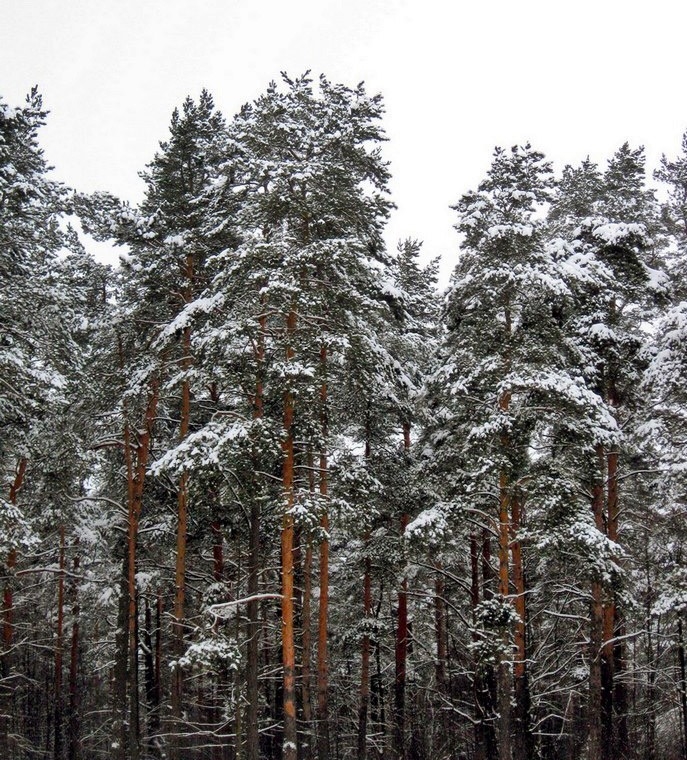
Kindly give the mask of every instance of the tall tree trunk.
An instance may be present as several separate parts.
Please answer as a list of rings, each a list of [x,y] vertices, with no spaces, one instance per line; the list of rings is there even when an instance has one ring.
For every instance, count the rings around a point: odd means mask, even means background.
[[[394,709],[394,722],[393,741],[394,753],[398,760],[405,760],[406,755],[405,736],[405,705],[406,675],[408,640],[408,599],[407,595],[408,587],[407,578],[404,574],[398,594],[398,613],[396,630],[395,651]],[[410,447],[410,423],[406,422],[403,424],[404,456],[408,458]],[[401,541],[411,517],[406,513],[402,513],[400,523]]]
[[[301,693],[304,725],[307,737],[307,745],[302,747],[303,760],[310,760],[313,756],[313,741],[315,737],[316,730],[313,723],[312,698],[311,693],[312,625],[312,569],[313,553],[311,540],[308,535],[303,564],[302,624],[302,657],[301,680]],[[314,482],[312,468],[312,453],[309,452],[309,467],[311,492],[314,492]]]
[[[504,604],[509,596],[509,567],[510,521],[511,487],[509,474],[505,462],[499,474],[499,511],[498,526],[499,594]],[[511,739],[510,735],[511,719],[511,665],[508,656],[502,653],[499,658],[498,673],[499,740],[499,760],[511,760]],[[510,405],[510,392],[504,392],[499,400],[500,411],[504,414],[508,414]],[[502,434],[500,442],[502,456],[507,457],[511,445],[508,434]],[[503,649],[507,650],[510,645],[510,631],[505,631],[503,635]]]
[[[295,690],[294,594],[294,560],[293,556],[294,536],[294,518],[292,512],[294,501],[294,394],[289,386],[284,395],[284,429],[282,482],[285,500],[281,537],[282,613],[283,712],[283,760],[297,760],[297,732]],[[295,355],[290,341],[296,328],[296,313],[292,308],[287,319],[287,335],[288,345],[286,353],[287,363]]]
[[[648,577],[646,600],[646,656],[648,673],[647,674],[647,701],[644,760],[656,760],[656,701],[657,697],[655,684],[656,664],[653,636],[652,602],[653,588]],[[649,568],[647,563],[647,575],[649,575]]]
[[[611,665],[611,670],[613,677],[613,692],[612,699],[617,740],[614,744],[615,756],[620,760],[630,756],[630,751],[627,714],[628,710],[628,702],[627,687],[622,677],[622,673],[625,667],[625,648],[624,637],[625,629],[622,613],[615,601],[615,591],[613,591],[610,602],[605,611],[605,640],[613,638],[615,642],[606,645],[605,656]],[[619,544],[619,525],[620,507],[618,488],[618,470],[619,452],[614,449],[609,452],[607,457],[608,469],[607,521],[608,525],[608,537],[614,544]]]
[[[513,760],[528,760],[534,756],[534,741],[530,724],[530,701],[529,678],[527,663],[527,621],[526,586],[522,554],[522,547],[519,535],[522,519],[522,506],[519,495],[515,493],[512,500],[512,543],[511,548],[513,564],[513,580],[515,591],[514,606],[520,620],[515,624],[515,638],[516,658],[514,666],[514,721]]]
[[[602,653],[603,647],[603,591],[600,578],[593,577],[591,583],[590,631],[589,654],[589,698],[587,723],[589,728],[588,739],[588,760],[607,760],[604,749],[606,742],[602,715],[603,703]],[[599,444],[596,448],[596,472],[592,488],[592,509],[596,528],[600,533],[605,533],[603,510],[604,498],[603,474],[605,470],[604,448]]]
[[[328,760],[330,755],[329,715],[328,702],[328,616],[329,594],[329,532],[330,528],[327,501],[328,497],[328,468],[327,447],[328,443],[327,372],[327,348],[323,345],[320,351],[320,363],[323,379],[320,391],[322,448],[319,464],[319,487],[323,510],[321,519],[322,539],[320,544],[319,579],[318,642],[317,677],[318,756],[319,760]]]
[[[177,497],[177,522],[175,576],[175,592],[173,626],[173,648],[176,659],[183,655],[185,647],[185,624],[186,558],[188,523],[188,494],[189,474],[185,469],[180,476]],[[192,366],[191,342],[192,330],[188,325],[183,332],[181,366],[184,377],[182,382],[179,436],[180,442],[185,439],[189,431],[191,410],[191,389],[188,373]],[[172,675],[172,714],[175,725],[175,732],[180,732],[184,684],[183,668],[176,666]],[[185,268],[186,283],[183,293],[184,305],[190,303],[193,297],[195,272],[195,260],[193,254],[187,254]],[[173,754],[177,756],[180,746],[180,736],[176,736],[172,741]]]
[[[246,708],[246,749],[245,754],[246,760],[260,760],[259,731],[259,655],[260,630],[259,605],[257,598],[259,591],[260,556],[261,496],[261,483],[258,474],[260,467],[259,447],[255,446],[252,453],[254,486],[250,506],[248,576],[247,587],[250,600],[247,605],[247,619]],[[253,420],[262,420],[264,412],[263,385],[266,323],[265,304],[264,298],[261,302],[261,312],[257,319],[259,328],[255,351],[256,367],[255,394],[253,398]]]
[[[128,673],[129,695],[129,726],[128,747],[131,760],[137,760],[140,755],[140,733],[139,710],[138,675],[138,598],[136,584],[138,530],[141,516],[144,484],[152,441],[152,435],[159,398],[159,379],[155,376],[152,380],[144,417],[144,426],[139,435],[136,450],[135,467],[132,457],[130,428],[126,421],[124,431],[124,447],[128,481],[128,500],[127,563],[128,617],[128,637],[129,659]]]
[[[678,618],[678,650],[679,672],[679,690],[683,729],[683,759],[687,760],[687,680],[686,663],[682,618]]]
[[[370,688],[370,656],[371,650],[369,633],[367,631],[367,626],[371,618],[372,606],[371,579],[371,560],[368,554],[364,559],[363,598],[363,619],[366,627],[362,638],[361,653],[361,671],[360,696],[358,722],[358,760],[365,760],[367,756],[367,731]],[[369,542],[369,535],[366,540],[366,546]]]
[[[442,563],[438,560],[434,561],[435,572],[434,607],[435,635],[437,656],[435,671],[436,684],[439,691],[442,696],[446,694],[447,682],[446,666],[447,662],[447,635],[445,589]]]
[[[495,666],[487,662],[480,669],[480,689],[478,693],[478,713],[481,717],[482,727],[482,736],[484,744],[484,760],[496,760],[499,752],[496,733],[497,699],[497,682]],[[491,563],[491,533],[488,527],[482,527],[482,550],[481,557],[483,597],[485,601],[493,598],[497,575]]]
[[[474,760],[486,760],[487,754],[485,735],[485,720],[488,714],[488,702],[485,698],[486,683],[485,685],[482,671],[483,667],[477,658],[474,664],[475,669],[473,686],[474,708],[475,717],[473,722],[475,747]],[[478,644],[479,636],[476,630],[477,622],[477,608],[480,602],[479,560],[478,551],[478,538],[476,534],[470,534],[470,562],[471,576],[470,593],[471,617],[473,628],[472,641],[474,645]]]
[[[12,687],[9,682],[11,671],[12,650],[14,642],[14,597],[12,577],[17,559],[17,551],[13,547],[8,554],[6,565],[6,574],[3,595],[3,632],[2,637],[3,649],[0,661],[0,669],[3,682],[0,687],[0,757],[10,757],[10,747],[9,736],[11,723],[10,716],[12,711],[11,706],[13,699]],[[9,490],[9,500],[12,505],[16,505],[18,493],[23,487],[27,465],[27,457],[21,457],[17,464],[14,478]]]
[[[67,752],[69,760],[80,760],[81,756],[80,688],[79,683],[80,621],[80,609],[78,597],[78,587],[75,579],[71,585],[72,613],[72,625],[70,651],[69,684],[68,682],[69,702],[68,739]],[[80,564],[79,554],[75,554],[73,561],[74,575],[78,575]],[[79,542],[77,538],[74,544],[77,548]]]
[[[159,688],[156,677],[155,658],[155,647],[153,641],[153,617],[149,600],[146,597],[145,606],[145,625],[143,637],[144,643],[144,653],[145,687],[147,707],[147,752],[152,757],[160,757],[158,738],[160,728],[159,711]]]
[[[363,634],[361,646],[361,673],[358,720],[358,750],[357,754],[358,760],[367,760],[367,731],[370,688],[370,638],[367,627],[371,618],[372,606],[371,577],[371,560],[368,552],[364,560],[363,591],[363,619],[365,628]],[[366,428],[365,457],[369,461],[371,450],[369,412],[369,401]],[[365,537],[365,549],[369,552],[369,542],[370,536],[368,531]]]
[[[62,760],[64,752],[63,701],[62,685],[63,669],[64,635],[64,607],[65,585],[65,534],[64,525],[60,525],[59,532],[59,564],[56,635],[55,652],[54,697],[54,741],[53,754],[54,760]]]

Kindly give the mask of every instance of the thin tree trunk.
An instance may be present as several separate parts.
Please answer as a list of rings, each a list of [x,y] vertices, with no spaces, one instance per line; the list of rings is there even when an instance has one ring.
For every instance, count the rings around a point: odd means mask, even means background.
[[[510,510],[511,497],[510,490],[510,478],[504,464],[499,475],[499,510],[498,533],[499,585],[499,594],[504,604],[509,596],[509,578]],[[511,667],[509,659],[504,653],[499,656],[498,675],[499,737],[499,760],[511,760],[511,739],[510,735],[511,717]],[[504,392],[499,400],[500,411],[505,414],[509,413],[510,401],[510,392]],[[507,434],[503,434],[500,441],[502,456],[506,456],[510,447],[510,441]],[[504,631],[503,643],[504,650],[510,645],[509,631]]]
[[[370,620],[372,609],[371,576],[371,560],[369,554],[366,554],[364,561],[363,594],[363,619],[365,628],[362,639],[361,648],[361,673],[358,720],[358,760],[367,760],[367,731],[370,688],[370,638],[367,629]],[[369,411],[369,401],[368,403],[368,418],[366,424],[365,456],[368,461],[371,453]],[[369,530],[365,537],[365,549],[369,551]]]
[[[145,684],[147,707],[148,738],[146,743],[148,751],[151,757],[159,757],[158,735],[160,730],[159,709],[159,690],[156,677],[155,656],[155,647],[153,641],[153,618],[149,600],[146,598],[145,609],[144,650]]]
[[[254,486],[250,508],[249,528],[250,532],[249,539],[248,577],[247,585],[249,600],[247,607],[247,648],[246,681],[246,760],[260,760],[259,733],[259,650],[260,631],[259,604],[257,597],[259,591],[260,558],[261,486],[258,475],[260,460],[258,449],[254,448],[253,452]],[[255,394],[253,398],[253,420],[262,420],[264,412],[263,385],[266,321],[264,299],[261,303],[262,310],[258,318],[259,329],[255,353],[256,366]]]
[[[9,733],[11,723],[10,719],[12,698],[12,689],[9,681],[11,670],[12,651],[14,640],[14,602],[12,578],[17,559],[16,549],[12,548],[8,554],[6,565],[6,575],[3,596],[3,649],[0,661],[0,667],[3,683],[0,687],[0,757],[10,757]],[[28,460],[24,457],[20,457],[15,472],[15,476],[9,490],[9,500],[12,505],[16,505],[18,493],[23,487]]]
[[[475,670],[473,686],[474,709],[475,717],[473,722],[475,746],[475,760],[486,760],[487,754],[485,735],[485,723],[488,713],[488,699],[486,699],[486,686],[482,673],[483,665],[476,659],[474,664]],[[471,618],[473,627],[472,642],[476,646],[479,641],[479,636],[476,630],[477,622],[477,608],[480,602],[478,539],[477,535],[471,533],[470,540],[470,557],[471,579],[470,592]]]
[[[442,563],[437,559],[434,563],[435,571],[434,615],[435,621],[435,635],[437,656],[435,672],[437,687],[442,695],[446,694],[447,681],[446,674],[447,652],[447,636],[446,615],[445,588]]]
[[[292,512],[294,501],[294,466],[295,462],[294,445],[294,397],[292,389],[288,387],[284,395],[284,426],[282,483],[286,502],[283,515],[281,536],[282,614],[283,711],[283,760],[297,760],[297,731],[295,689],[294,595],[294,560],[293,556],[294,536],[294,518]],[[287,339],[289,343],[286,353],[287,362],[291,360],[294,354],[290,341],[296,328],[296,313],[292,308],[287,319]]]
[[[404,574],[398,594],[398,614],[396,630],[395,653],[394,708],[394,720],[393,743],[395,756],[400,760],[405,760],[406,755],[405,736],[405,702],[408,635],[408,600],[407,595],[408,587],[407,578]],[[404,449],[404,455],[408,458],[410,447],[410,424],[406,421],[403,425]],[[402,539],[410,519],[409,514],[405,513],[401,515],[400,526],[400,534]]]
[[[323,379],[320,391],[321,431],[323,446],[320,456],[319,467],[319,487],[323,510],[321,519],[322,539],[320,544],[319,573],[320,588],[319,593],[318,631],[317,688],[318,748],[318,760],[328,760],[330,755],[329,715],[328,702],[328,616],[329,594],[329,532],[330,528],[327,501],[328,497],[328,476],[327,441],[328,437],[327,380],[327,348],[323,345],[320,351],[320,363]]]
[[[515,638],[516,658],[514,666],[514,721],[513,760],[528,760],[534,756],[534,740],[530,725],[530,702],[529,679],[527,664],[527,623],[526,586],[522,555],[522,546],[518,535],[521,527],[522,515],[522,506],[518,495],[514,494],[512,501],[512,543],[511,548],[513,564],[513,580],[516,594],[514,604],[519,620],[515,626]]]
[[[54,760],[62,760],[64,751],[63,703],[62,684],[63,671],[64,631],[65,553],[65,535],[64,526],[60,524],[59,533],[59,564],[56,635],[55,654],[54,709],[54,749],[53,754]]]
[[[126,422],[124,432],[125,457],[128,477],[128,494],[129,500],[127,542],[128,631],[129,661],[128,675],[129,691],[129,753],[131,760],[137,760],[140,755],[140,737],[138,675],[138,597],[136,585],[137,553],[138,530],[142,508],[143,489],[152,441],[152,434],[159,398],[159,380],[153,377],[144,418],[144,427],[140,434],[136,449],[136,463],[134,468],[131,453],[130,428]]]
[[[685,668],[685,642],[682,631],[682,618],[679,617],[677,623],[677,651],[678,663],[680,667],[680,684],[679,688],[680,696],[680,705],[682,712],[682,757],[687,760],[687,672]]]
[[[78,679],[79,675],[80,619],[80,608],[78,598],[78,587],[76,581],[73,581],[71,593],[72,599],[72,626],[70,650],[70,657],[69,680],[68,686],[69,694],[68,750],[68,760],[80,760],[81,756],[80,692]],[[76,553],[73,559],[74,574],[78,575],[80,567],[80,558]],[[78,547],[78,538],[74,544]]]
[[[648,579],[646,600],[646,656],[648,673],[647,674],[647,705],[644,760],[655,760],[656,741],[656,700],[657,696],[655,687],[656,665],[653,637],[652,602],[653,591],[650,580]],[[644,554],[648,560],[648,551]],[[649,569],[647,564],[647,575],[649,575]]]
[[[312,635],[311,631],[312,621],[312,611],[311,607],[312,595],[312,570],[313,552],[310,537],[308,537],[303,564],[302,626],[302,657],[301,680],[301,692],[303,712],[303,718],[308,739],[307,744],[302,749],[304,760],[310,760],[313,756],[313,741],[316,731],[313,722],[311,683]],[[312,467],[312,453],[309,452],[309,467],[311,491],[314,491],[314,487]]]
[[[366,628],[362,638],[361,659],[361,672],[360,697],[358,723],[358,760],[365,760],[367,756],[367,730],[370,687],[370,638],[367,632],[367,625],[370,621],[372,608],[371,577],[371,562],[370,557],[366,556],[364,562],[364,577],[363,581],[364,597],[363,617]],[[366,546],[369,541],[369,536],[366,540]]]
[[[481,684],[479,711],[483,725],[482,734],[484,745],[484,760],[495,760],[498,756],[498,746],[496,734],[497,681],[495,668],[490,662],[482,665],[480,676]],[[494,598],[494,585],[496,581],[497,575],[491,563],[491,534],[489,528],[483,526],[482,533],[482,567],[483,597],[485,601]]]
[[[603,593],[600,579],[592,577],[591,588],[592,598],[590,612],[589,672],[588,737],[588,760],[606,760],[604,749],[605,744],[604,727],[602,716],[602,684],[603,614]],[[603,447],[599,444],[596,449],[597,469],[592,488],[592,509],[596,527],[599,532],[605,533],[603,513],[604,493],[603,477],[605,461]]]
[[[186,581],[186,559],[188,524],[188,473],[185,469],[180,476],[177,497],[177,522],[175,576],[175,593],[173,627],[173,644],[174,654],[178,658],[183,655],[185,647],[185,603]],[[183,331],[181,368],[184,375],[181,388],[181,400],[179,440],[184,441],[190,428],[191,403],[191,391],[188,373],[193,363],[191,352],[191,327],[187,326]],[[180,730],[184,683],[183,668],[176,666],[172,676],[172,712],[176,733]],[[184,305],[190,303],[193,296],[194,271],[195,263],[194,256],[190,253],[186,258],[185,274],[186,280],[183,296]],[[172,743],[175,760],[180,747],[180,737],[176,736]]]
[[[614,744],[615,755],[619,760],[631,756],[628,729],[628,702],[627,687],[622,677],[622,673],[625,667],[624,623],[622,613],[615,602],[614,594],[605,614],[609,617],[605,625],[605,634],[610,633],[610,637],[615,639],[614,643],[608,646],[605,656],[612,665],[611,671],[613,676],[613,697],[614,722],[616,730],[617,740]],[[620,510],[618,487],[618,465],[619,455],[617,450],[611,450],[608,454],[608,510],[608,536],[611,541],[618,545],[620,526],[619,522]]]
[[[117,626],[115,633],[115,658],[112,673],[112,704],[113,710],[112,733],[112,754],[115,760],[125,760],[127,755],[128,734],[127,729],[128,664],[129,656],[129,637],[128,620],[129,612],[128,579],[129,553],[125,549],[123,553],[120,581],[120,593],[118,601]]]
[[[680,677],[679,684],[679,689],[683,728],[683,759],[687,760],[687,676],[685,660],[685,648],[684,644],[682,618],[678,618],[678,656]]]

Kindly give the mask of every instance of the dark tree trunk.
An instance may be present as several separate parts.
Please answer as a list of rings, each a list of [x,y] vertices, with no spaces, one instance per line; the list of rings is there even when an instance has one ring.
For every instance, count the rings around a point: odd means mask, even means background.
[[[321,527],[323,535],[320,546],[319,577],[320,586],[319,593],[317,682],[318,753],[319,760],[329,760],[330,754],[329,712],[328,701],[329,662],[328,647],[329,581],[329,520],[327,500],[328,496],[328,468],[327,447],[328,443],[327,350],[323,345],[320,351],[320,363],[323,379],[320,391],[320,419],[323,448],[320,455],[319,468],[319,489],[323,504]]]
[[[80,610],[78,598],[78,588],[75,580],[71,585],[72,611],[72,625],[70,651],[70,661],[68,689],[69,693],[69,704],[68,737],[67,752],[69,760],[80,760],[82,755],[81,748],[80,690],[79,677],[80,649]],[[78,575],[80,566],[80,559],[77,553],[73,560],[74,575]],[[78,547],[78,538],[76,543]]]
[[[291,511],[294,504],[294,466],[295,462],[294,441],[294,393],[289,387],[284,394],[284,427],[282,484],[286,502],[282,521],[281,540],[282,614],[283,713],[283,760],[297,760],[297,733],[295,677],[294,602],[294,518]],[[296,313],[292,309],[287,318],[287,333],[290,339],[296,328]],[[289,344],[287,351],[287,361],[293,358],[293,350]]]
[[[10,743],[9,738],[11,723],[10,717],[12,713],[13,693],[10,681],[12,660],[12,650],[14,642],[14,604],[13,575],[17,559],[16,549],[10,549],[6,563],[5,583],[3,593],[3,649],[0,661],[0,668],[3,682],[0,686],[0,757],[10,757]],[[27,461],[26,457],[21,457],[17,464],[14,478],[9,490],[9,502],[16,506],[18,493],[23,486],[27,467]]]
[[[604,619],[603,612],[603,591],[600,579],[592,577],[591,588],[589,659],[590,666],[589,679],[588,726],[588,752],[589,760],[607,760],[607,731],[604,718],[604,699],[603,630]],[[605,461],[603,447],[599,445],[596,450],[596,472],[592,488],[592,509],[596,527],[599,532],[605,533],[603,510],[604,496],[603,474]]]
[[[258,475],[260,467],[260,457],[257,447],[252,452],[254,475],[254,491],[250,506],[249,529],[249,548],[247,589],[250,600],[247,606],[247,625],[246,701],[246,760],[260,760],[260,751],[259,728],[260,724],[259,705],[259,679],[260,609],[258,600],[260,569],[261,486]],[[255,354],[256,362],[255,394],[253,398],[253,420],[262,420],[264,412],[263,387],[266,317],[263,310],[258,317],[259,330]],[[264,309],[264,300],[261,305]]]
[[[64,630],[65,563],[65,533],[64,528],[62,524],[59,529],[59,562],[56,635],[55,656],[54,705],[54,737],[53,754],[54,760],[62,760],[64,756],[63,696],[62,684],[63,674]]]
[[[515,494],[512,501],[512,541],[511,548],[513,563],[513,581],[516,593],[514,603],[519,619],[515,627],[515,636],[516,658],[514,666],[513,746],[513,760],[530,760],[535,754],[534,738],[531,730],[529,676],[527,664],[527,624],[526,585],[522,554],[522,547],[519,537],[522,519],[522,506],[519,496]]]

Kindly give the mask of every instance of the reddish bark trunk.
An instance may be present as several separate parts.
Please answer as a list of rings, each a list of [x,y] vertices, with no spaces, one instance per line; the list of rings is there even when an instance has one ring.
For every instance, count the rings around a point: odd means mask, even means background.
[[[177,499],[177,517],[174,612],[173,625],[173,645],[174,653],[177,658],[183,655],[185,647],[185,626],[186,558],[188,523],[188,471],[183,471],[179,481]],[[184,684],[183,668],[175,667],[172,677],[172,714],[176,724],[176,730],[180,731]],[[182,383],[179,440],[183,441],[187,436],[190,425],[190,382],[186,376]],[[184,329],[183,342],[183,353],[181,365],[183,371],[187,373],[192,364],[191,351],[191,327]],[[189,283],[193,280],[193,260],[190,256],[187,264]],[[184,300],[189,301],[191,296],[189,284],[189,292]],[[178,745],[178,737],[172,744]]]
[[[5,682],[0,687],[0,756],[9,758],[10,746],[9,742],[11,705],[13,695],[11,686],[7,681],[11,672],[12,649],[14,642],[14,602],[12,578],[17,559],[16,549],[11,549],[8,555],[6,563],[6,577],[3,592],[3,611],[2,634],[3,650],[0,659],[0,669],[2,678]],[[18,493],[23,486],[27,467],[27,461],[26,457],[20,457],[15,472],[15,476],[9,490],[9,502],[16,506]]]
[[[5,679],[9,674],[9,653],[13,645],[14,627],[13,591],[11,579],[11,574],[16,566],[17,556],[16,549],[10,549],[6,563],[8,574],[3,595],[3,641],[2,674]],[[27,467],[27,461],[26,457],[21,457],[17,464],[14,479],[9,490],[9,502],[16,506],[18,493],[23,486]]]

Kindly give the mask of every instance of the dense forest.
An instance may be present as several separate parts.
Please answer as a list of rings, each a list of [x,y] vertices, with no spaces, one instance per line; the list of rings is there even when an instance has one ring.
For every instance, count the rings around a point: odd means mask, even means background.
[[[173,112],[167,136],[142,174],[146,193],[138,206],[103,193],[82,193],[53,180],[38,137],[47,116],[36,89],[19,108],[0,101],[0,630],[0,757],[4,760],[349,760],[668,760],[687,757],[686,639],[687,635],[687,285],[687,138],[648,173],[643,149],[624,144],[601,166],[589,160],[558,170],[530,145],[496,149],[481,184],[455,202],[455,266],[448,290],[438,293],[437,267],[414,238],[386,248],[383,227],[392,210],[381,98],[325,79],[283,77],[229,120],[205,91]],[[120,266],[99,264],[88,251],[89,238],[120,246]]]

